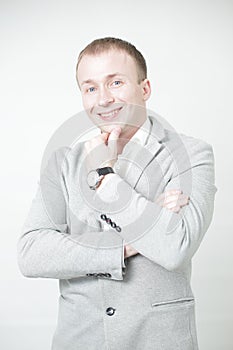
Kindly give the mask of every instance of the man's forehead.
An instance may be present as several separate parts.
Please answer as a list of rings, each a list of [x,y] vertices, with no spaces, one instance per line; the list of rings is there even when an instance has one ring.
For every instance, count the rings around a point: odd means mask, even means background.
[[[114,49],[112,50],[106,51],[96,54],[85,54],[82,58],[79,65],[77,73],[79,77],[83,81],[80,81],[81,85],[84,81],[93,80],[97,77],[105,78],[109,78],[113,77],[117,75],[127,76],[129,72],[129,64],[132,69],[136,71],[136,65],[132,57],[126,52],[119,50]]]

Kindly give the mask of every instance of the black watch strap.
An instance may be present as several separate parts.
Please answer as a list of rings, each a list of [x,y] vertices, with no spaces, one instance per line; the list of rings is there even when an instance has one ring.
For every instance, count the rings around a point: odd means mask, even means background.
[[[113,169],[110,167],[102,167],[104,168],[99,168],[95,170],[97,171],[99,175],[105,175],[110,173],[114,173]]]

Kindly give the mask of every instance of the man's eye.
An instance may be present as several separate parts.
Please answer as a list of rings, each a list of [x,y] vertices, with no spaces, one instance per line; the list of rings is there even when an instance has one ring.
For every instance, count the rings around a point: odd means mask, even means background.
[[[91,87],[86,90],[89,92],[94,92],[95,90],[95,88],[93,87]]]
[[[114,86],[118,86],[121,85],[122,82],[118,80],[114,81],[113,84]]]

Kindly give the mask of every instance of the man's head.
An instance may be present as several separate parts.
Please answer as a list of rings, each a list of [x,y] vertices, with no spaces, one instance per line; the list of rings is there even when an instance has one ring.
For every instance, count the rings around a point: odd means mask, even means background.
[[[92,121],[103,130],[110,131],[112,125],[120,124],[123,130],[127,130],[131,125],[140,126],[144,121],[146,117],[145,104],[150,95],[150,83],[147,78],[147,69],[145,60],[141,53],[131,44],[123,40],[114,38],[104,38],[95,40],[82,50],[79,56],[77,65],[76,74],[77,80],[82,96],[84,107]]]

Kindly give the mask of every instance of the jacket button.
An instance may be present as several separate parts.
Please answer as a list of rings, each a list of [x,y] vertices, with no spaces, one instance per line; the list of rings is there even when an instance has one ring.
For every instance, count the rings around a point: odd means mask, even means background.
[[[105,273],[105,276],[110,278],[112,275],[109,273]]]
[[[116,226],[117,226],[115,222],[111,222],[111,224],[110,224],[112,228],[116,228]]]
[[[98,272],[97,277],[101,277],[105,276],[105,273],[99,273]]]
[[[107,217],[105,214],[101,214],[101,217],[100,215],[101,219],[106,221]]]
[[[115,309],[111,307],[108,307],[106,310],[106,314],[110,316],[114,315],[115,311]]]

